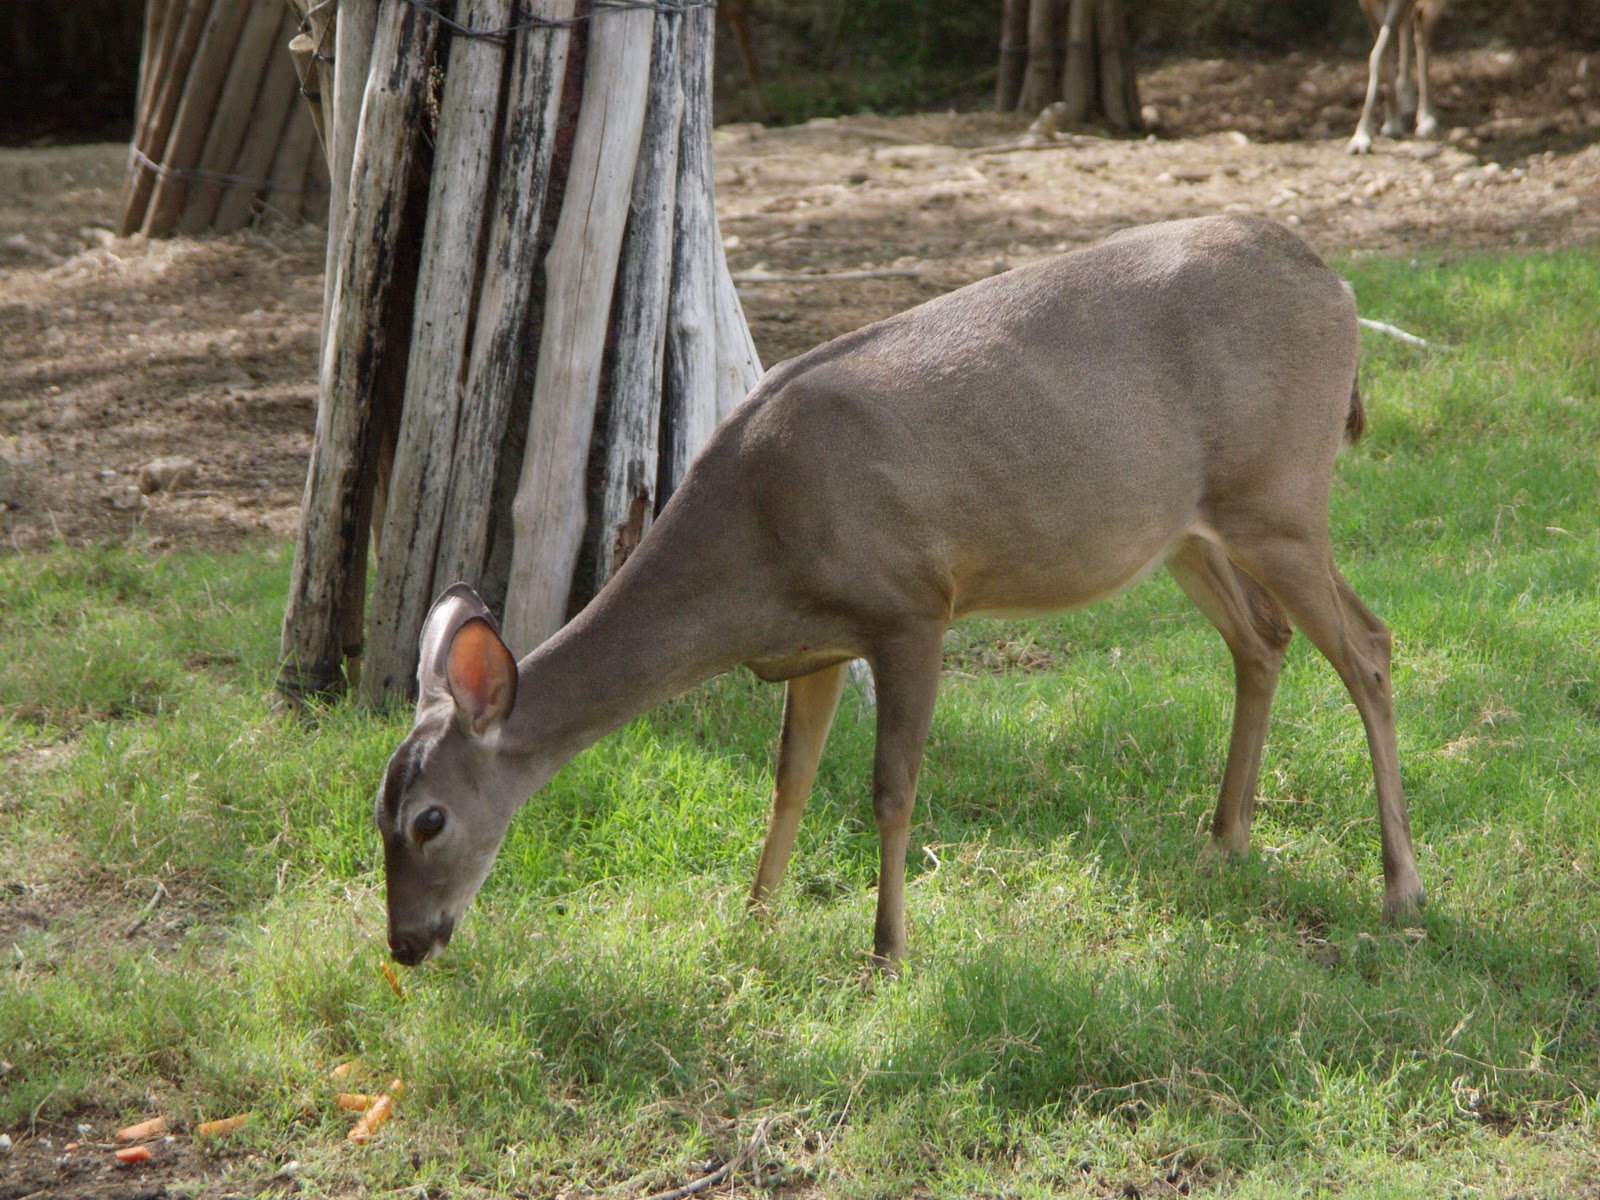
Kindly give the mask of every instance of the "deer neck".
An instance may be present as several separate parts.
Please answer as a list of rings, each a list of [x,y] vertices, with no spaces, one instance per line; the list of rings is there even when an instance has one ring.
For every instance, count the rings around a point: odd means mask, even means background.
[[[669,545],[664,551],[642,544],[626,565],[579,615],[518,663],[517,703],[506,724],[501,747],[510,754],[527,757],[538,786],[584,748],[662,702],[748,658],[745,608],[724,582],[727,566],[704,552],[674,553]]]

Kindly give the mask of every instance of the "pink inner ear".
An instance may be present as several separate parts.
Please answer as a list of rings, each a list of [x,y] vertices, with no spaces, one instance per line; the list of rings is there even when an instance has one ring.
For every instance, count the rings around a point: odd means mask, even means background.
[[[452,637],[447,664],[449,687],[458,705],[465,709],[476,727],[503,719],[513,705],[515,684],[515,663],[509,651],[488,623],[480,618],[471,618]]]

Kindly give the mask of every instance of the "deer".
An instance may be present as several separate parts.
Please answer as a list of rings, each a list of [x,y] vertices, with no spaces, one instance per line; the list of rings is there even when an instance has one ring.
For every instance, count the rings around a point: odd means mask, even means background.
[[[877,687],[871,806],[881,844],[872,963],[893,970],[907,951],[903,897],[912,812],[951,622],[970,615],[1041,614],[1093,604],[1163,566],[1222,637],[1234,661],[1235,701],[1230,741],[1203,866],[1246,856],[1269,709],[1295,625],[1336,669],[1364,724],[1377,795],[1386,918],[1408,920],[1425,902],[1403,799],[1390,680],[1392,636],[1336,568],[1327,512],[1336,455],[1366,424],[1357,382],[1359,335],[1353,292],[1295,233],[1262,218],[1220,215],[1125,230],[1096,245],[992,276],[829,342],[773,368],[719,426],[641,542],[594,599],[560,630],[518,661],[477,593],[460,583],[440,595],[421,630],[415,725],[389,759],[374,804],[385,861],[389,951],[410,966],[440,953],[489,871],[516,811],[578,752],[658,704],[742,663],[762,680],[786,683],[769,823],[748,903],[765,917],[780,886],[851,660],[866,659]]]
[[[1381,131],[1384,136],[1401,138],[1414,120],[1417,137],[1432,140],[1439,126],[1428,95],[1428,61],[1433,28],[1446,6],[1446,0],[1358,0],[1375,37],[1368,64],[1369,72],[1363,108],[1356,130],[1347,147],[1349,154],[1370,153],[1377,124],[1378,102],[1391,43],[1395,43],[1395,74],[1388,114]],[[1415,83],[1410,78],[1413,45],[1415,56]]]

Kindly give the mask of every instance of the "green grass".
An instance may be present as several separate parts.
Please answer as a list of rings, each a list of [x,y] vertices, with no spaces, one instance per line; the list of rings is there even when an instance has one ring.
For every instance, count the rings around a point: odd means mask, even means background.
[[[382,894],[369,807],[380,769],[406,722],[334,706],[309,728],[271,715],[268,697],[288,556],[274,547],[218,558],[121,549],[0,559],[0,641],[12,665],[0,680],[0,884],[21,883],[62,919],[6,938],[0,984],[0,1126],[168,1111],[177,1125],[246,1108],[257,1115],[237,1146],[306,1163],[305,1190],[415,1188],[539,1195],[580,1188],[627,1197],[685,1181],[772,1117],[761,1180],[841,1197],[1173,1194],[1165,1180],[1246,1197],[1587,1196],[1600,1178],[1600,331],[1600,252],[1540,256],[1347,263],[1365,309],[1434,340],[1429,351],[1370,335],[1363,374],[1370,432],[1340,463],[1332,520],[1344,572],[1397,633],[1395,679],[1403,770],[1430,906],[1416,931],[1383,928],[1375,810],[1361,726],[1329,666],[1297,638],[1278,693],[1250,862],[1212,875],[1192,868],[1222,767],[1232,683],[1221,642],[1164,575],[1098,609],[1041,622],[973,623],[953,630],[908,863],[911,954],[899,979],[868,977],[877,842],[866,801],[872,716],[847,694],[773,924],[758,926],[742,910],[762,835],[781,692],[742,674],[719,679],[641,720],[571,763],[519,816],[491,879],[443,959],[406,976],[403,1000],[382,981]],[[327,1100],[329,1067],[353,1055],[408,1081],[398,1116],[375,1145],[351,1154]],[[170,896],[135,937],[123,934],[160,881]]]

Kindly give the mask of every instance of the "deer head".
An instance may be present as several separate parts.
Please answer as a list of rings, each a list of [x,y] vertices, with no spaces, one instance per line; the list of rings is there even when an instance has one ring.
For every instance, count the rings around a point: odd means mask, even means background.
[[[439,598],[428,615],[422,632],[415,727],[390,758],[378,793],[375,816],[384,847],[390,950],[397,961],[413,966],[437,954],[447,944],[458,919],[486,878],[517,806],[528,794],[526,765],[505,751],[505,725],[517,700],[517,663],[500,637],[486,606],[470,587],[456,583]]]

